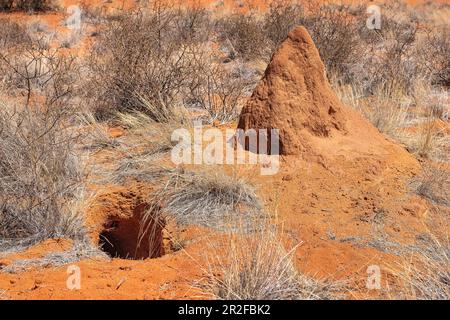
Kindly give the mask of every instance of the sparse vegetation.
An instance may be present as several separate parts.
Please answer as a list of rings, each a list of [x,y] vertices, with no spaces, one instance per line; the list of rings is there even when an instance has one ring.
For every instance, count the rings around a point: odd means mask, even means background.
[[[100,119],[112,118],[118,112],[140,111],[145,112],[156,109],[164,118],[153,118],[157,121],[169,121],[179,106],[177,100],[181,91],[193,81],[191,75],[194,65],[195,46],[198,41],[199,34],[197,22],[197,16],[188,15],[183,11],[175,11],[171,9],[162,8],[157,11],[148,15],[138,12],[126,14],[110,22],[100,37],[98,44],[93,49],[89,65],[91,73],[91,79],[88,85],[91,89],[91,96],[96,116]],[[155,117],[155,114],[150,113],[147,115]],[[192,23],[188,23],[190,18]]]
[[[26,41],[25,49],[21,50],[14,46],[17,42],[7,47],[15,49],[0,52],[0,60],[7,76],[4,80],[10,89],[17,92],[19,96],[1,102],[0,119],[0,250],[6,250],[26,247],[48,238],[65,237],[80,240],[85,234],[81,213],[87,203],[83,165],[75,150],[79,135],[70,125],[70,119],[75,111],[72,94],[75,80],[73,59],[60,56],[57,51],[48,50],[37,43]]]
[[[358,23],[355,22],[348,10],[338,10],[332,6],[324,6],[319,8],[317,12],[311,16],[306,17],[303,22],[309,31],[318,49],[326,67],[328,74],[337,73],[341,76],[347,78],[349,70],[355,62],[361,59],[361,40],[358,36]]]
[[[228,57],[233,61],[237,56],[245,60],[251,60],[267,56],[270,52],[267,51],[267,46],[266,39],[261,29],[260,25],[262,22],[256,15],[252,14],[235,13],[229,16],[226,16],[218,21],[218,26],[217,26],[219,38],[228,50],[229,52]]]
[[[176,218],[179,223],[186,224],[197,224],[220,228],[221,222],[234,214],[238,215],[240,212],[255,211],[262,210],[260,202],[253,189],[241,179],[235,177],[231,177],[221,172],[210,170],[206,170],[202,172],[187,172],[183,171],[172,171],[169,182],[159,191],[155,195],[158,204],[162,206],[168,213]]]
[[[211,169],[205,169],[198,172],[190,171],[180,168],[175,169],[163,167],[156,163],[152,157],[150,161],[136,161],[137,165],[121,166],[117,173],[124,171],[123,176],[141,181],[151,181],[156,184],[157,188],[149,197],[147,202],[151,204],[148,210],[148,218],[157,211],[174,219],[181,225],[201,225],[220,229],[236,216],[248,215],[249,219],[261,215],[262,205],[253,188],[243,180],[236,177],[229,176],[223,172]]]
[[[450,203],[448,199],[448,192],[450,185],[450,175],[447,168],[445,162],[440,164],[434,165],[433,164],[424,166],[422,173],[412,181],[411,186],[414,191],[419,195],[431,201],[433,204],[450,206]]]
[[[334,248],[357,250],[359,242],[382,254],[392,254],[388,281],[396,286],[379,291],[397,299],[449,299],[448,237],[418,234],[428,210],[436,210],[436,216],[447,218],[449,182],[448,87],[450,78],[448,7],[431,4],[432,10],[424,13],[398,1],[383,4],[382,29],[371,30],[366,27],[366,5],[338,5],[279,0],[270,1],[264,14],[242,1],[235,10],[216,12],[196,6],[170,5],[163,1],[136,2],[136,10],[108,1],[99,5],[81,3],[84,32],[67,34],[60,31],[68,26],[63,17],[57,26],[42,19],[46,12],[57,9],[55,0],[0,0],[0,248],[0,256],[25,249],[47,239],[66,238],[74,240],[70,250],[0,265],[0,272],[14,273],[47,266],[60,266],[105,252],[112,257],[146,259],[177,251],[173,269],[187,265],[184,255],[196,263],[202,260],[188,251],[205,238],[212,248],[202,246],[208,262],[195,267],[207,278],[197,288],[210,299],[347,299],[346,282],[303,273],[298,261],[308,262],[309,256],[296,257],[296,246],[287,250],[286,241],[305,236],[315,255]],[[323,113],[334,120],[323,130],[317,103],[306,111],[318,117],[309,133],[328,132],[298,144],[302,157],[288,154],[281,163],[291,162],[280,176],[254,180],[270,190],[257,189],[243,178],[254,173],[234,166],[172,165],[168,160],[175,143],[171,140],[174,129],[192,129],[193,119],[220,129],[232,127],[270,59],[290,31],[297,25],[304,25],[312,37],[340,99],[358,111],[380,131],[402,144],[413,156],[399,148],[373,148],[377,150],[402,150],[398,164],[376,152],[361,153],[351,144],[351,128],[332,106]],[[330,225],[328,238],[323,233],[322,218],[342,212],[363,231],[369,221],[374,235],[367,242],[365,234],[349,234],[339,225]],[[277,231],[278,217],[266,214],[270,206],[289,211],[286,215],[290,230]],[[342,137],[331,160],[320,154],[318,146],[327,151],[325,141]],[[269,105],[271,109],[290,104],[295,95]],[[303,79],[308,91],[315,86],[305,73]],[[256,98],[275,95],[271,86]],[[275,79],[294,81],[288,71]],[[414,198],[418,203],[405,204],[402,195]],[[348,292],[360,298],[360,288],[353,288]],[[102,197],[91,197],[91,193],[102,188]],[[411,226],[396,225],[398,221],[412,221]],[[431,240],[417,245],[413,237]],[[326,181],[336,172],[340,180]],[[415,244],[402,245],[404,237]],[[90,214],[98,225],[90,226]],[[28,22],[20,20],[35,12]],[[434,14],[438,7],[444,19]],[[298,196],[294,200],[279,193]],[[63,12],[52,13],[56,20]],[[94,165],[94,175],[86,173]],[[297,169],[306,175],[298,178]],[[121,278],[116,290],[126,281]],[[280,204],[278,198],[289,200]]]
[[[19,24],[10,20],[10,19],[2,17],[0,20],[0,24],[2,27],[0,31],[0,48],[1,52],[12,48],[29,44],[30,40],[30,36],[27,32],[25,28]]]
[[[324,299],[337,299],[343,291],[343,283],[315,279],[306,275],[299,274],[292,260],[295,253],[296,247],[288,251],[281,244],[276,232],[271,227],[259,224],[260,226],[256,234],[236,233],[227,234],[223,243],[215,246],[217,255],[209,258],[209,266],[207,270],[207,282],[202,286],[205,293],[216,299],[233,300],[268,300],[305,299],[309,300]]]
[[[28,12],[46,11],[55,9],[55,4],[53,0],[0,0],[0,11],[22,10]]]
[[[1,174],[0,185],[1,194],[0,199],[0,250],[16,247],[28,246],[45,239],[56,237],[81,238],[84,234],[81,212],[84,205],[84,178],[82,172],[82,165],[74,153],[72,145],[76,137],[65,125],[59,112],[44,111],[36,107],[13,107],[2,104],[0,110],[0,170]]]
[[[450,251],[448,235],[443,239],[431,233],[427,233],[426,238],[425,246],[415,252],[410,252],[402,262],[394,265],[390,265],[388,269],[391,273],[395,275],[399,282],[400,294],[390,295],[394,299],[409,299],[432,300],[448,300],[450,295],[450,274],[448,266],[449,256]]]
[[[272,48],[276,48],[286,37],[289,32],[297,25],[303,24],[304,18],[304,9],[297,3],[286,0],[275,0],[270,3],[269,9],[264,18],[264,33],[270,43]]]

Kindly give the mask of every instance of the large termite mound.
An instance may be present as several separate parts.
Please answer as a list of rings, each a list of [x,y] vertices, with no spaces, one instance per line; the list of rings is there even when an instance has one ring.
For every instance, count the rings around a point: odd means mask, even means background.
[[[243,109],[239,121],[238,128],[246,130],[251,129],[278,129],[280,136],[280,154],[289,155],[294,155],[308,152],[310,148],[308,142],[312,136],[321,137],[328,137],[336,133],[346,134],[346,124],[345,107],[340,102],[333,91],[327,79],[324,65],[321,60],[319,53],[312,39],[304,27],[298,27],[290,32],[287,38],[278,49],[267,68],[264,76],[248,102]]]

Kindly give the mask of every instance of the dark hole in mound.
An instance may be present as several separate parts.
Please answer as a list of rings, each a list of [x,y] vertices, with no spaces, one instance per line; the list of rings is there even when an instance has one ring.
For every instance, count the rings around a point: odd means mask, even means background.
[[[146,208],[145,204],[136,207],[132,217],[113,217],[104,225],[104,229],[99,236],[99,244],[103,251],[113,258],[131,259],[138,260],[149,258],[155,258],[164,255],[163,236],[163,224],[161,220],[151,219],[144,228],[145,232],[141,232],[142,225],[141,224],[142,215]]]

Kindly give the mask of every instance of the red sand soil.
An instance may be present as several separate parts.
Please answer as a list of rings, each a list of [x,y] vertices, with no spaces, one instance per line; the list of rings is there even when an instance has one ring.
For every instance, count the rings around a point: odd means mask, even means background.
[[[360,116],[336,100],[323,73],[323,65],[304,30],[300,29],[291,34],[291,40],[310,47],[300,52],[296,43],[285,43],[280,50],[285,56],[273,59],[273,63],[253,97],[253,101],[273,89],[270,103],[260,98],[258,102],[250,101],[244,113],[257,120],[250,122],[241,122],[240,126],[252,127],[272,123],[289,128],[284,144],[288,147],[283,157],[279,173],[273,176],[260,176],[258,167],[238,166],[229,169],[257,187],[258,193],[270,211],[276,214],[276,219],[290,243],[301,243],[295,253],[295,262],[299,270],[318,277],[349,280],[354,284],[348,298],[368,298],[377,294],[364,288],[367,265],[378,264],[384,270],[385,265],[399,260],[396,256],[365,245],[377,230],[383,230],[390,240],[403,244],[412,243],[418,233],[425,231],[425,220],[430,213],[426,201],[410,193],[407,187],[408,181],[419,172],[419,163],[403,148],[382,135]],[[7,291],[1,298],[14,299],[192,299],[203,297],[195,282],[203,280],[206,254],[210,247],[211,237],[218,237],[213,231],[194,227],[178,229],[167,226],[161,232],[161,246],[165,254],[153,259],[138,260],[97,258],[84,260],[74,263],[81,268],[81,290],[69,290],[66,285],[68,266],[58,267],[33,268],[16,274],[0,273],[0,288]],[[114,219],[133,219],[144,203],[143,196],[152,187],[137,185],[109,188],[87,212],[86,221],[94,241],[98,241],[100,232]],[[72,242],[62,239],[44,241],[22,253],[15,253],[0,258],[0,266],[10,264],[17,260],[43,257],[46,253],[67,250]],[[319,112],[304,109],[295,102],[290,103],[283,89],[293,90],[293,84],[288,81],[305,81],[299,92],[288,92],[300,95],[307,104],[316,104]],[[63,16],[58,13],[38,15],[56,29]],[[184,241],[184,249],[177,251],[172,250],[170,242],[175,238]],[[109,131],[112,136],[124,135],[123,130],[115,128]],[[272,103],[274,108],[285,108],[272,114],[266,108]],[[90,0],[85,3],[93,5],[104,4],[100,1]],[[80,1],[61,1],[65,7]],[[111,1],[108,6],[116,6],[123,1]],[[125,1],[126,6],[135,1]],[[304,59],[295,55],[305,54]],[[255,108],[261,109],[255,116]],[[292,56],[297,60],[289,61]],[[292,71],[302,69],[300,73]]]

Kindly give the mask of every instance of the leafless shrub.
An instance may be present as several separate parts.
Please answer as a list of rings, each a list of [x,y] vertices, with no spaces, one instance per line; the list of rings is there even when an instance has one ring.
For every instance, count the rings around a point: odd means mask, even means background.
[[[436,28],[428,31],[423,41],[419,52],[422,56],[422,60],[430,73],[432,78],[433,83],[448,86],[450,85],[450,60],[448,52],[450,51],[450,28],[448,27]],[[434,57],[431,60],[430,57]]]
[[[417,83],[428,81],[429,73],[425,67],[423,55],[419,51],[419,40],[423,33],[415,13],[399,2],[393,2],[384,6],[381,28],[372,30],[362,24],[357,32],[361,42],[362,49],[359,61],[349,68],[349,73],[356,83],[362,83],[366,94],[373,94],[377,91],[381,90],[390,96],[411,95]],[[361,22],[365,21],[364,17],[360,17]]]
[[[12,10],[13,6],[14,0],[0,0],[0,11],[8,11]]]
[[[263,28],[266,36],[269,40],[273,49],[277,47],[287,36],[288,34],[295,26],[303,24],[304,20],[304,12],[302,7],[297,3],[287,0],[270,1],[269,9],[264,18],[264,24]]]
[[[48,24],[45,22],[39,19],[35,19],[37,20],[34,20],[28,24],[28,31],[30,34],[35,33],[48,33],[50,32],[50,28]]]
[[[125,113],[133,110],[147,112],[150,105],[155,110],[160,109],[169,115],[174,112],[179,104],[179,96],[183,88],[187,87],[192,80],[193,61],[192,56],[195,52],[197,43],[201,40],[199,24],[203,21],[204,12],[189,12],[160,7],[150,12],[134,12],[125,14],[117,19],[109,22],[98,43],[92,52],[89,65],[92,77],[87,87],[92,88],[91,97],[97,118],[109,118],[119,112]]]
[[[229,51],[229,59],[233,60],[238,56],[244,60],[253,60],[257,58],[267,58],[270,54],[270,48],[268,49],[266,38],[261,26],[262,23],[256,14],[251,12],[247,14],[237,13],[225,16],[218,20],[216,24],[216,28],[219,40]]]
[[[19,49],[29,45],[31,41],[31,37],[27,32],[26,28],[19,24],[10,20],[10,19],[1,17],[0,20],[0,24],[2,27],[0,30],[0,52],[4,52],[10,50],[19,50]]]
[[[57,106],[64,110],[68,110],[72,107],[71,100],[74,91],[78,80],[78,66],[74,57],[61,55],[58,48],[49,50],[45,44],[38,40],[32,42],[24,48],[18,49],[14,48],[0,52],[0,66],[5,72],[3,79],[4,86],[11,90],[21,94],[25,97],[24,105],[27,106],[39,100],[50,109],[56,109]]]
[[[252,83],[248,76],[244,72],[244,67],[241,63],[236,69],[228,64],[222,64],[213,54],[206,56],[210,51],[206,51],[203,59],[197,60],[198,62],[195,75],[196,79],[191,88],[187,89],[187,99],[186,104],[206,110],[208,114],[206,121],[210,123],[217,121],[224,123],[231,121],[237,118],[239,114],[240,108],[248,86]]]
[[[436,37],[438,33],[430,33],[426,36],[425,30],[420,24],[415,12],[399,2],[394,2],[383,5],[383,12],[381,29],[370,30],[365,24],[367,18],[364,6],[346,6],[324,5],[317,7],[309,4],[306,9],[308,13],[301,20],[311,34],[325,64],[329,76],[338,75],[342,82],[359,85],[363,90],[363,95],[374,95],[381,90],[390,96],[407,95],[412,95],[416,84],[420,82],[429,82],[430,76],[445,73],[447,55],[442,53],[446,51],[446,41],[436,41],[431,35]],[[438,58],[434,63],[428,58],[433,52]]]
[[[24,27],[8,19],[4,18],[0,18],[0,23],[2,27],[0,30],[0,88],[6,90],[11,88],[10,83],[14,72],[8,64],[2,57],[9,56],[19,56],[26,48],[30,46],[31,38]]]
[[[74,105],[71,100],[74,82],[72,75],[74,60],[34,45],[23,50],[25,56],[18,56],[16,52],[0,53],[0,59],[9,70],[9,75],[14,85],[24,97],[17,100],[17,104],[3,103],[0,109],[0,244],[1,250],[14,246],[27,246],[44,239],[55,237],[65,237],[80,238],[84,233],[79,201],[84,197],[84,179],[79,158],[74,151],[78,134],[70,128],[70,121],[74,111]]]
[[[206,110],[209,122],[218,121],[225,122],[233,119],[237,116],[240,103],[249,84],[248,77],[236,68],[223,64],[219,53],[212,48],[210,41],[213,36],[209,17],[204,11],[195,9],[181,10],[164,7],[157,7],[149,11],[131,13],[110,22],[106,31],[101,37],[99,46],[92,53],[90,65],[92,77],[88,84],[92,91],[92,102],[97,118],[104,119],[116,116],[118,111],[123,114],[135,111],[145,113],[157,122],[179,121],[175,115],[183,105],[200,108]]]
[[[359,59],[359,47],[361,42],[357,34],[358,27],[348,10],[338,10],[333,6],[322,6],[312,14],[308,15],[304,20],[304,24],[310,33],[319,51],[321,57],[324,62],[329,74],[337,73],[345,77],[350,64]]]
[[[65,48],[71,48],[75,46],[79,43],[81,37],[81,33],[79,32],[69,32],[69,33],[61,35],[58,37],[59,45],[60,47]]]
[[[38,106],[19,108],[2,105],[0,112],[0,194],[0,249],[4,249],[13,246],[27,246],[48,238],[59,237],[79,238],[83,236],[83,225],[79,209],[79,202],[83,197],[83,176],[79,161],[73,151],[74,136],[63,123],[62,113],[48,110],[44,111]]]
[[[89,4],[84,1],[83,1],[79,4],[79,8],[81,9],[81,17],[83,21],[90,23],[94,25],[98,25],[102,23],[106,22],[108,17],[101,6],[94,6]]]

